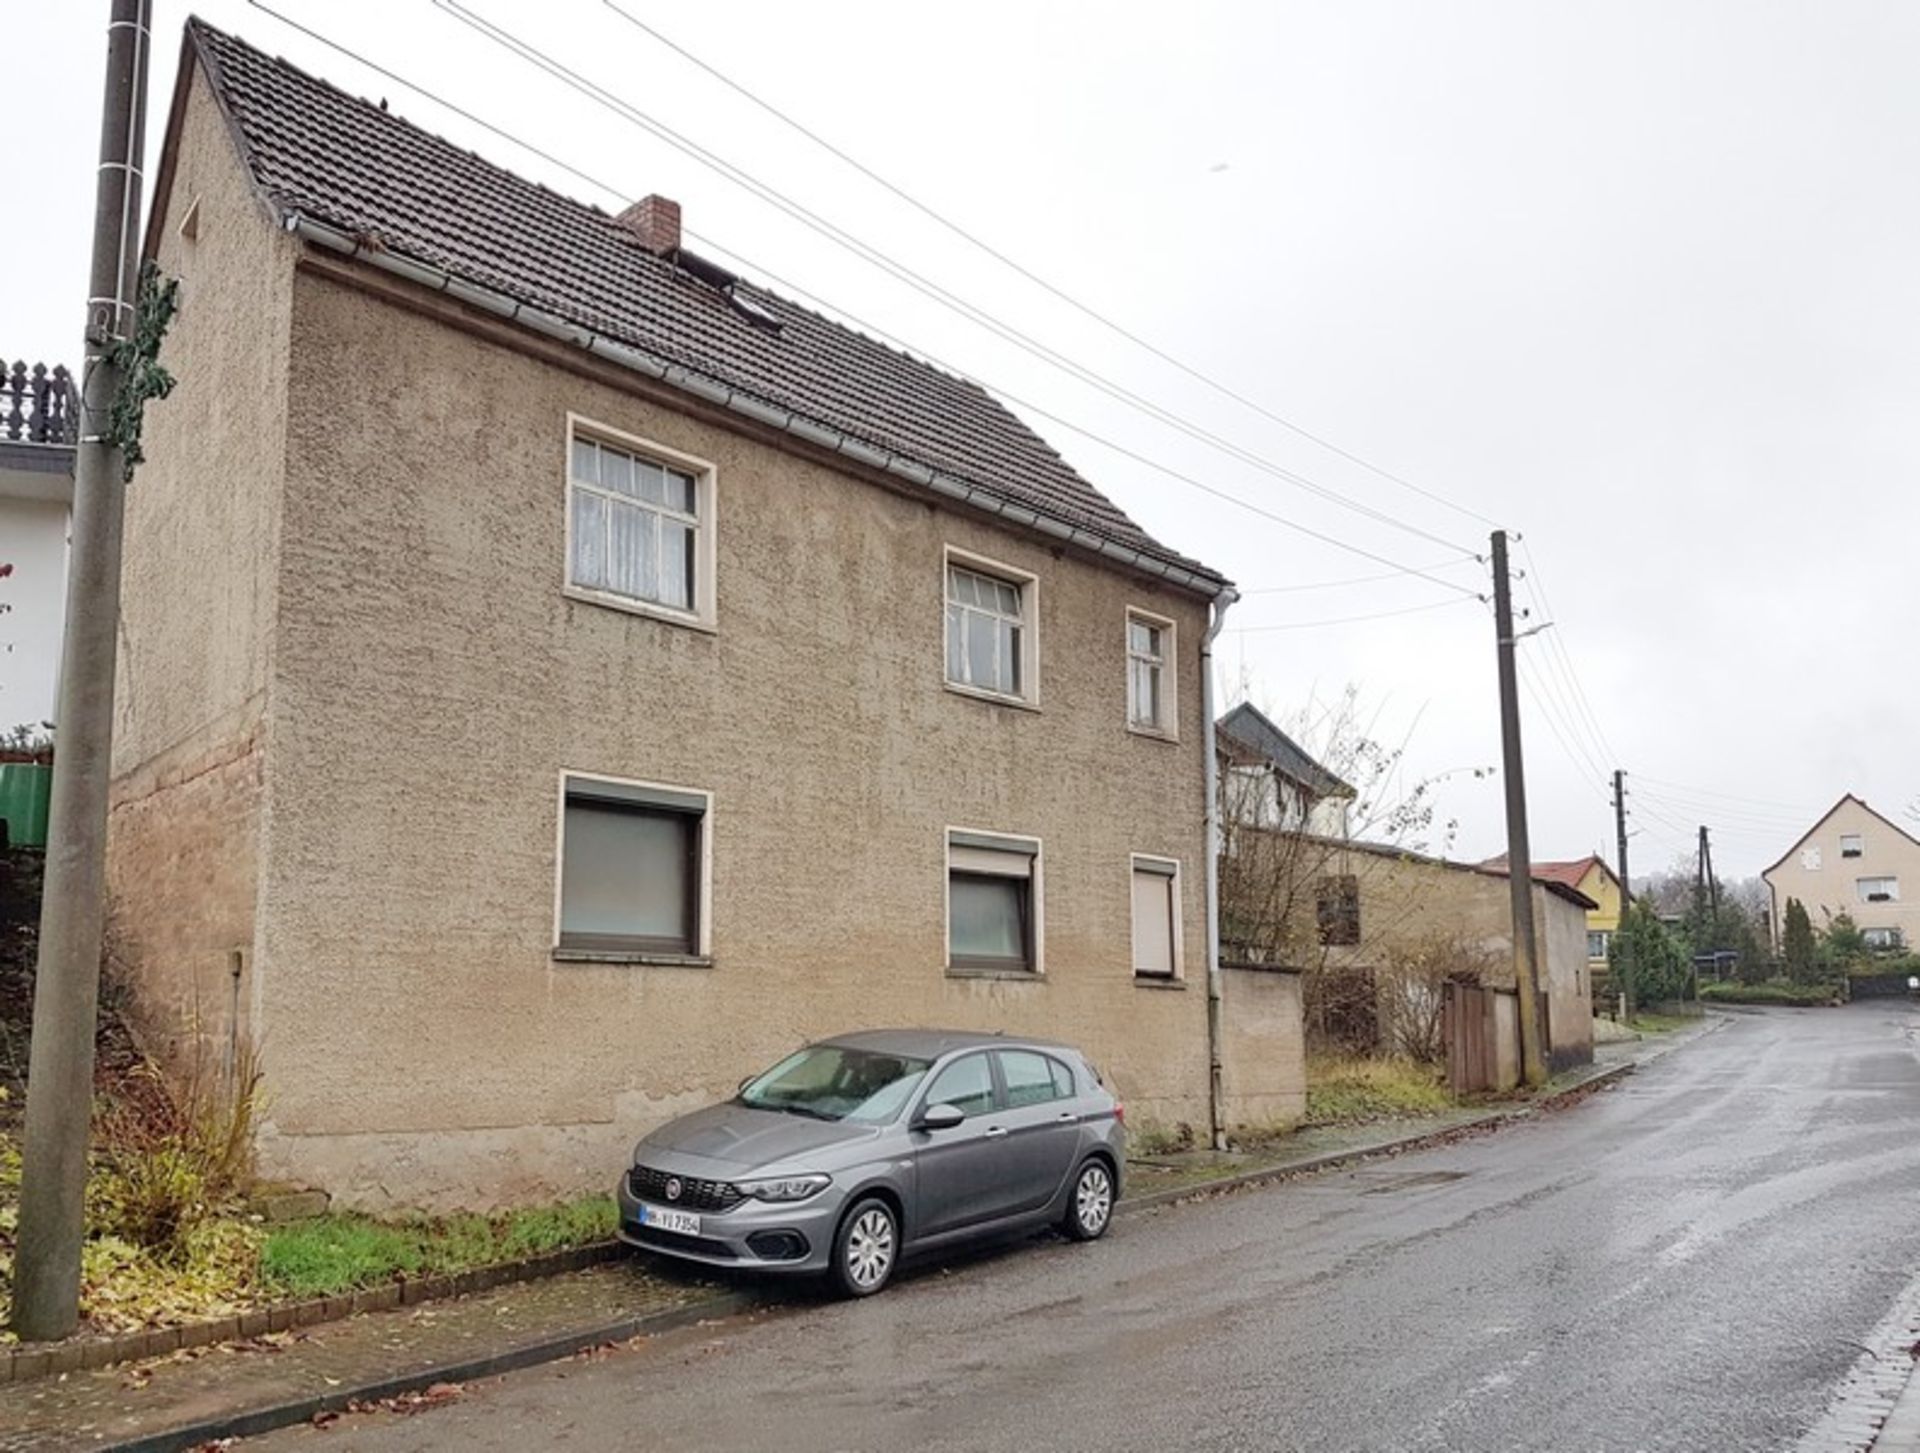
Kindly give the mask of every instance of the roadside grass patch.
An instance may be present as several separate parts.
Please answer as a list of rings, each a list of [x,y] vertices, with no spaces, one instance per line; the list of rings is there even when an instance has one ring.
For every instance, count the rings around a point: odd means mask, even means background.
[[[1704,1002],[1801,1007],[1816,1007],[1829,1005],[1844,997],[1842,985],[1828,983],[1802,984],[1780,979],[1747,985],[1731,981],[1717,981],[1701,985],[1699,996]]]
[[[1302,1124],[1309,1126],[1360,1124],[1377,1120],[1427,1115],[1454,1108],[1457,1102],[1444,1085],[1441,1069],[1402,1056],[1313,1056],[1308,1063],[1307,1111]]]

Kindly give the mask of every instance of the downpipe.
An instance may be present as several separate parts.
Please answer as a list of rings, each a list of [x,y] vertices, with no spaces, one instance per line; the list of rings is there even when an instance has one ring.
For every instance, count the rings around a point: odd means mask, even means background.
[[[1214,724],[1216,717],[1212,645],[1222,629],[1227,612],[1240,596],[1229,586],[1212,598],[1210,625],[1201,642],[1200,655],[1203,732],[1205,804],[1204,820],[1207,939],[1207,1031],[1209,1070],[1209,1141],[1214,1150],[1226,1150],[1223,1080],[1223,989],[1220,955],[1219,857],[1221,840],[1218,758]]]

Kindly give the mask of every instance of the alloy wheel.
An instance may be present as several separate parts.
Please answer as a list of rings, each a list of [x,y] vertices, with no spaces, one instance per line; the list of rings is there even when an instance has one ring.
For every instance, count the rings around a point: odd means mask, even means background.
[[[854,1285],[863,1291],[873,1289],[884,1283],[891,1270],[895,1253],[895,1228],[892,1216],[881,1206],[869,1206],[853,1223],[846,1241],[845,1260],[847,1276]]]
[[[1104,1165],[1096,1161],[1085,1166],[1076,1186],[1075,1212],[1081,1231],[1089,1237],[1097,1236],[1104,1228],[1112,1213],[1113,1198],[1111,1177]]]

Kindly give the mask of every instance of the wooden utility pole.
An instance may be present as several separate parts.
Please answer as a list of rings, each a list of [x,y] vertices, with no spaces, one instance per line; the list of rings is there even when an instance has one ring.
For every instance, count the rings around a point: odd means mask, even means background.
[[[1620,892],[1622,924],[1631,902],[1625,803],[1624,771],[1617,768],[1613,774],[1614,803],[1616,819],[1618,874]],[[1618,988],[1623,998],[1624,1016],[1630,1020],[1635,1010],[1631,964],[1629,964]]]
[[[1511,888],[1513,957],[1517,992],[1523,1079],[1531,1086],[1545,1081],[1544,1029],[1539,1014],[1537,941],[1533,909],[1530,846],[1528,833],[1515,656],[1516,640],[1513,625],[1506,532],[1498,529],[1491,536],[1500,705],[1508,839],[1508,873]]]
[[[67,1336],[77,1324],[104,896],[104,874],[124,497],[123,455],[106,431],[122,378],[115,347],[132,334],[137,282],[146,78],[149,47],[149,0],[112,0],[103,98],[83,373],[49,832],[34,998],[12,1315],[14,1329],[24,1341]]]

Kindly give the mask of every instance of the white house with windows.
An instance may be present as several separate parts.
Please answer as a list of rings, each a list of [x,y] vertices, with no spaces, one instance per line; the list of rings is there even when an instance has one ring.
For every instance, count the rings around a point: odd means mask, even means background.
[[[1920,945],[1920,843],[1906,826],[1872,809],[1865,801],[1851,794],[1844,796],[1763,873],[1771,898],[1769,920],[1778,938],[1788,901],[1796,898],[1805,906],[1816,930],[1843,913],[1852,919],[1873,948],[1889,951],[1910,950]]]
[[[1356,791],[1313,757],[1251,703],[1242,702],[1221,717],[1216,726],[1216,743],[1220,761],[1224,811],[1239,824],[1257,829],[1301,833],[1323,838],[1344,839],[1349,836],[1349,811]]]

